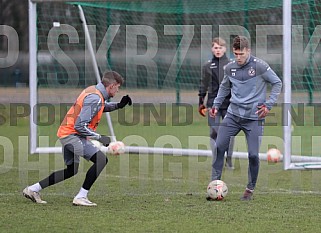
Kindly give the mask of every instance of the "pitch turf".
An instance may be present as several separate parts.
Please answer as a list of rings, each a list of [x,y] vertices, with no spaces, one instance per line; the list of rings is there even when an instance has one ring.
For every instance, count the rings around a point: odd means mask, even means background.
[[[56,232],[216,232],[318,232],[321,226],[319,205],[321,194],[320,170],[302,171],[283,171],[282,163],[272,164],[262,161],[259,178],[253,201],[244,203],[239,200],[247,182],[247,160],[233,159],[235,170],[224,170],[223,179],[227,184],[229,189],[228,197],[222,202],[209,202],[205,200],[206,187],[209,181],[211,167],[211,158],[199,157],[125,154],[119,157],[109,156],[109,163],[91,190],[89,198],[99,205],[95,208],[86,208],[71,206],[72,199],[79,189],[90,164],[82,160],[79,174],[67,181],[42,191],[42,197],[49,203],[45,205],[34,204],[22,196],[22,190],[26,185],[37,181],[57,169],[63,168],[61,155],[28,155],[28,117],[19,119],[16,126],[8,122],[2,123],[1,138],[2,148],[0,152],[0,228],[2,232],[35,232],[39,231]],[[128,127],[115,123],[115,129],[120,138],[135,134],[145,138],[149,143],[153,143],[159,137],[166,134],[182,138],[181,143],[185,147],[189,144],[186,135],[207,136],[208,128],[204,119],[195,116],[193,123],[187,126],[153,126],[144,126],[140,124]],[[276,126],[272,129],[265,129],[268,134],[283,132]],[[54,133],[56,125],[51,127],[55,128],[50,133],[52,141],[56,140]],[[105,130],[103,125],[100,130]]]

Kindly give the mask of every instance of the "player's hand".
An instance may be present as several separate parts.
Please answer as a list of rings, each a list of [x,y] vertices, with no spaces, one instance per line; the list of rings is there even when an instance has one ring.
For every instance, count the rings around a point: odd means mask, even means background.
[[[256,110],[256,114],[258,114],[258,118],[265,118],[268,113],[269,113],[269,109],[267,108],[265,104],[261,104],[257,106],[258,110],[257,112]]]
[[[199,112],[201,116],[205,117],[206,116],[205,113],[207,111],[206,107],[202,104],[200,106],[199,104],[198,111]]]
[[[209,112],[209,116],[213,118],[215,118],[216,115],[218,111],[216,108],[211,108]]]
[[[111,140],[110,137],[104,135],[100,135],[102,136],[97,140],[100,142],[106,147],[110,144]]]
[[[120,109],[124,107],[128,104],[130,106],[132,105],[132,101],[130,97],[127,95],[125,96],[123,96],[120,102],[117,104],[118,108],[120,108]]]

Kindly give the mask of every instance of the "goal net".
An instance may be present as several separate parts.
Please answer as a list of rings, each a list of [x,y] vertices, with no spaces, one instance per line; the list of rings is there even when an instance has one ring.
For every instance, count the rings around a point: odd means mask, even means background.
[[[284,90],[271,116],[267,119],[266,134],[262,141],[262,159],[270,146],[278,147],[284,154],[287,169],[305,167],[294,162],[316,162],[320,160],[318,146],[321,132],[318,114],[321,83],[318,64],[320,59],[320,17],[319,13],[321,5],[316,1],[302,0],[286,1],[264,1],[260,0],[230,1],[228,5],[222,0],[214,1],[194,0],[130,1],[87,2],[34,0],[30,2],[30,98],[32,110],[31,127],[31,152],[56,152],[61,150],[56,138],[52,137],[69,107],[83,88],[96,83],[104,70],[115,70],[125,77],[125,84],[119,96],[127,92],[131,93],[138,107],[149,107],[149,111],[154,112],[154,117],[150,118],[160,125],[162,114],[161,108],[178,108],[177,112],[193,110],[192,115],[197,112],[198,90],[202,66],[211,56],[211,39],[219,35],[227,41],[227,55],[232,58],[231,41],[235,35],[245,35],[251,39],[252,53],[266,61],[284,82]],[[141,140],[134,141],[137,146],[128,147],[131,152],[150,153],[172,153],[202,155],[211,155],[210,150],[198,150],[198,144],[185,146],[172,144],[172,137],[167,137],[169,141],[163,143],[172,145],[159,147]],[[127,127],[130,133],[130,124],[124,125],[119,124],[119,115],[115,118],[107,116],[109,134],[114,135],[113,127]],[[153,124],[144,124],[145,135],[154,130]],[[247,157],[244,146],[240,151],[239,156]],[[284,67],[289,71],[285,84]],[[117,137],[124,138],[126,135],[119,135],[115,129]],[[287,22],[288,31],[282,26]],[[193,136],[193,131],[189,134],[183,137]],[[207,136],[209,131],[205,131],[202,135]],[[285,38],[290,39],[284,43]],[[287,8],[282,7],[287,3]]]

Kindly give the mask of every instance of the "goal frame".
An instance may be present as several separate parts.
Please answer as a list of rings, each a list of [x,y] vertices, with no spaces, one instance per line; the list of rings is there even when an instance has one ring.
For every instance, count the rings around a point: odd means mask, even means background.
[[[37,14],[36,10],[37,8],[37,2],[49,2],[53,0],[46,1],[40,0],[33,1],[29,0],[29,60],[29,77],[30,105],[31,109],[30,118],[30,154],[39,153],[61,153],[62,149],[59,147],[38,147],[37,142],[37,125],[34,121],[37,115],[37,108],[34,107],[37,106],[38,95],[37,97],[37,40],[36,36],[37,28],[36,22]],[[80,18],[82,22],[84,32],[85,32],[86,41],[94,71],[97,82],[97,84],[100,80],[100,75],[99,70],[95,56],[94,51],[84,13],[81,6],[78,4],[79,14]],[[109,112],[105,112],[106,117],[109,130],[109,134],[111,137],[112,141],[116,141],[116,137],[114,131],[111,119]],[[59,0],[54,2],[61,1]]]
[[[284,100],[283,117],[284,115],[283,124],[283,133],[284,147],[283,164],[284,170],[291,170],[314,169],[321,169],[321,158],[312,157],[304,156],[294,156],[298,159],[294,161],[294,157],[292,154],[292,132],[291,128],[292,122],[292,117],[290,113],[291,105],[292,93],[292,89],[291,85],[292,81],[292,20],[292,0],[283,0],[283,78]]]

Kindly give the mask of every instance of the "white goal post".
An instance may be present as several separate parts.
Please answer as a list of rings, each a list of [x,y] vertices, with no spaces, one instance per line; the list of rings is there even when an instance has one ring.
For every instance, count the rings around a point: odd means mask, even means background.
[[[292,4],[292,0],[283,0],[283,69],[284,101],[284,113],[283,135],[284,144],[283,161],[285,170],[292,169],[316,169],[321,168],[321,158],[293,155],[291,150],[292,144],[291,119],[290,109],[291,101],[291,34],[292,21],[291,23],[292,12],[291,8]],[[29,68],[30,110],[31,108],[30,121],[30,153],[62,153],[62,147],[39,147],[38,143],[39,139],[37,122],[34,121],[37,119],[37,109],[38,97],[37,93],[38,89],[37,58],[37,4],[44,4],[47,2],[66,2],[63,0],[29,0],[29,55],[30,59]],[[172,154],[194,156],[212,156],[212,152],[208,150],[187,149],[177,148],[138,147],[128,146],[125,151],[129,153],[149,154],[151,153],[164,155],[165,154]],[[91,61],[97,82],[100,80],[100,74],[92,42],[86,21],[86,17],[80,5],[78,5],[79,15],[79,19],[81,20],[84,33],[86,40],[86,47],[90,56]],[[107,122],[109,130],[109,135],[113,136],[113,140],[117,140],[115,134],[109,113],[106,113]],[[247,152],[234,152],[233,157],[246,159],[248,157]],[[259,159],[266,160],[267,158],[266,153],[261,153]],[[67,1],[70,2],[95,2],[88,0],[79,0],[77,1]],[[103,146],[102,150],[107,153],[107,148]]]
[[[302,169],[321,169],[321,161],[320,157],[310,157],[310,162],[305,161],[308,157],[299,156],[297,160],[292,155],[292,132],[291,128],[292,124],[292,117],[290,111],[292,100],[292,86],[291,88],[292,81],[291,77],[292,77],[292,38],[292,0],[283,0],[283,78],[284,100],[284,105],[283,112],[284,110],[283,129],[284,151],[283,160],[284,170],[295,169],[293,170]]]

